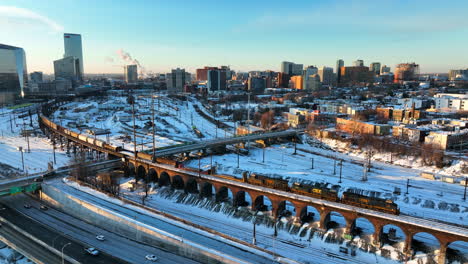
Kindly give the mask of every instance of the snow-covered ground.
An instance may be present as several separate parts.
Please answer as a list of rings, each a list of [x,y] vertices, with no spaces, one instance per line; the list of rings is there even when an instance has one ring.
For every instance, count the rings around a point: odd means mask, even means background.
[[[7,245],[0,241],[0,264],[9,264],[14,263],[18,264],[35,263],[30,260],[26,258],[22,255],[11,248],[7,246]]]
[[[224,136],[231,136],[231,132],[220,129],[216,129],[215,125],[201,117],[195,110],[192,102],[188,101],[184,102],[161,95],[155,95],[156,99],[153,102],[150,95],[146,96],[136,96],[135,117],[135,122],[137,129],[136,142],[138,151],[149,150],[152,148],[152,130],[151,126],[148,122],[152,120],[152,102],[154,103],[155,119],[155,142],[156,148],[166,147],[167,146]],[[108,129],[110,133],[109,136],[103,135],[96,136],[101,140],[109,142],[114,145],[133,150],[134,146],[133,141],[133,123],[132,108],[127,102],[127,97],[119,96],[109,96],[108,100],[88,100],[85,102],[72,102],[62,106],[68,110],[59,110],[54,113],[54,121],[74,131],[87,134],[87,129]],[[88,128],[73,128],[71,123],[85,124]],[[199,139],[193,129],[194,127],[201,131],[204,137]],[[109,105],[109,109],[102,109],[107,105]],[[116,109],[111,109],[114,105]]]
[[[48,162],[53,162],[53,148],[49,140],[39,131],[37,120],[37,114],[31,116],[33,127],[30,126],[31,121],[29,116],[19,118],[26,113],[19,110],[14,111],[4,108],[0,110],[0,178],[8,178],[21,176],[27,173],[30,174],[41,172],[47,170],[48,166]],[[64,150],[57,146],[56,151],[56,163],[53,167],[59,167],[65,165],[70,161]],[[35,137],[33,134],[29,138],[29,144],[30,152],[28,152],[28,145],[27,138],[21,135],[22,129],[38,131]],[[21,146],[23,150],[24,166],[23,172],[21,152],[17,149]]]

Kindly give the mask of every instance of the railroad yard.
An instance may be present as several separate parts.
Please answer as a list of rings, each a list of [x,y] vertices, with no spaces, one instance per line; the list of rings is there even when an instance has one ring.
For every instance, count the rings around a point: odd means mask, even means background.
[[[455,162],[451,167],[442,169],[419,166],[416,161],[408,166],[405,157],[393,157],[394,163],[385,162],[385,155],[376,155],[368,172],[364,172],[365,155],[355,151],[351,153],[339,152],[339,144],[301,134],[297,143],[286,140],[273,141],[265,146],[260,142],[249,142],[242,146],[244,151],[237,150],[239,146],[228,146],[224,152],[190,152],[176,157],[181,167],[207,174],[211,171],[242,181],[257,175],[276,182],[283,180],[289,192],[296,186],[310,186],[309,191],[318,190],[332,192],[338,201],[343,200],[346,191],[370,197],[375,200],[381,199],[383,207],[390,200],[398,210],[384,212],[422,218],[467,227],[468,215],[468,203],[462,200],[464,188],[461,184],[421,178],[421,173],[429,172],[441,175],[463,176],[459,169],[464,161]],[[127,97],[117,92],[106,97],[71,102],[58,107],[50,120],[80,135],[98,140],[122,150],[153,153],[153,131],[151,126],[154,112],[155,131],[154,136],[155,152],[174,146],[187,145],[202,141],[234,136],[237,124],[228,116],[213,113],[194,98],[183,100],[158,93],[152,97],[147,94],[136,94],[135,113],[127,101]],[[316,259],[320,263],[397,263],[404,260],[403,249],[406,235],[398,226],[386,225],[382,232],[389,236],[383,246],[377,249],[371,245],[372,235],[375,231],[374,225],[364,218],[358,218],[355,228],[360,231],[351,238],[342,239],[346,225],[345,217],[333,211],[330,215],[331,229],[318,228],[320,213],[310,205],[306,209],[304,219],[296,219],[295,207],[287,201],[275,224],[271,200],[264,196],[261,208],[257,207],[257,246],[305,264],[309,259]],[[249,206],[256,203],[247,193],[242,205],[233,206],[234,194],[228,189],[228,199],[221,204],[207,198],[151,183],[150,189],[146,190],[143,181],[137,182],[131,177],[120,179],[120,189],[123,197],[139,203],[147,191],[146,206],[170,214],[250,243],[252,239],[253,212]],[[1,152],[12,154],[1,162],[20,173],[21,158],[10,142],[19,137],[19,128],[8,132],[10,124],[10,112],[5,110],[1,117],[2,124]],[[414,259],[406,263],[429,263],[438,252],[439,244],[436,238],[427,233],[417,233],[413,239]],[[49,153],[48,162],[53,162],[51,141],[40,135],[30,135],[31,153],[24,153],[28,173],[47,170],[32,154],[39,152]],[[71,151],[67,151],[65,143],[56,142],[56,167],[66,165],[74,156]],[[468,258],[468,242],[456,242],[449,246],[452,263],[463,257]],[[94,189],[72,186],[92,195],[97,195]],[[273,232],[275,225],[278,229],[278,235],[274,237]],[[93,153],[89,153],[88,159],[98,158]],[[32,123],[36,123],[37,116],[32,115]],[[19,119],[27,124],[28,118]],[[133,121],[137,130],[133,132]],[[364,173],[368,179],[363,181]],[[38,128],[34,125],[28,129]]]

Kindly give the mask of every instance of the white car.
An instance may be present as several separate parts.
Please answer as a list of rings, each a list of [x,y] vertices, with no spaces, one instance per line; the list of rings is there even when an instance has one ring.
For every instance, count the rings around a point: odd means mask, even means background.
[[[85,251],[89,254],[95,256],[99,255],[99,251],[97,249],[90,247],[92,248],[85,248]]]
[[[106,238],[102,235],[98,235],[97,234],[96,239],[100,241],[104,241],[105,239]]]
[[[154,255],[146,255],[146,257],[145,258],[150,261],[154,261],[152,262],[159,260],[157,259],[159,258]]]

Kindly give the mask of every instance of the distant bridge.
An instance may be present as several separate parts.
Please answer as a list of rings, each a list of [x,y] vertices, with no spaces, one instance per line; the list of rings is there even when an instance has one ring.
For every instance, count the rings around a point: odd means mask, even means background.
[[[277,138],[292,137],[304,132],[304,130],[287,130],[283,131],[268,132],[259,134],[253,134],[242,136],[231,137],[227,138],[223,138],[208,140],[192,144],[185,145],[181,146],[170,147],[166,149],[157,150],[155,154],[156,157],[161,157],[168,156],[180,153],[185,153],[197,150],[209,149],[210,148],[222,145],[228,145],[251,141],[262,140],[273,138]]]

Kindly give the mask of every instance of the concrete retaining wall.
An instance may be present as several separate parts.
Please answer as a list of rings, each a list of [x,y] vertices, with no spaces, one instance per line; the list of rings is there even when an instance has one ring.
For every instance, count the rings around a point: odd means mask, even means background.
[[[83,201],[48,184],[42,184],[42,199],[46,201],[55,207],[69,214],[86,222],[136,241],[163,249],[175,254],[195,260],[204,263],[242,263],[243,261],[217,251],[189,241],[183,240],[179,237],[145,224],[138,222],[131,218],[113,211],[97,207],[87,202]]]

